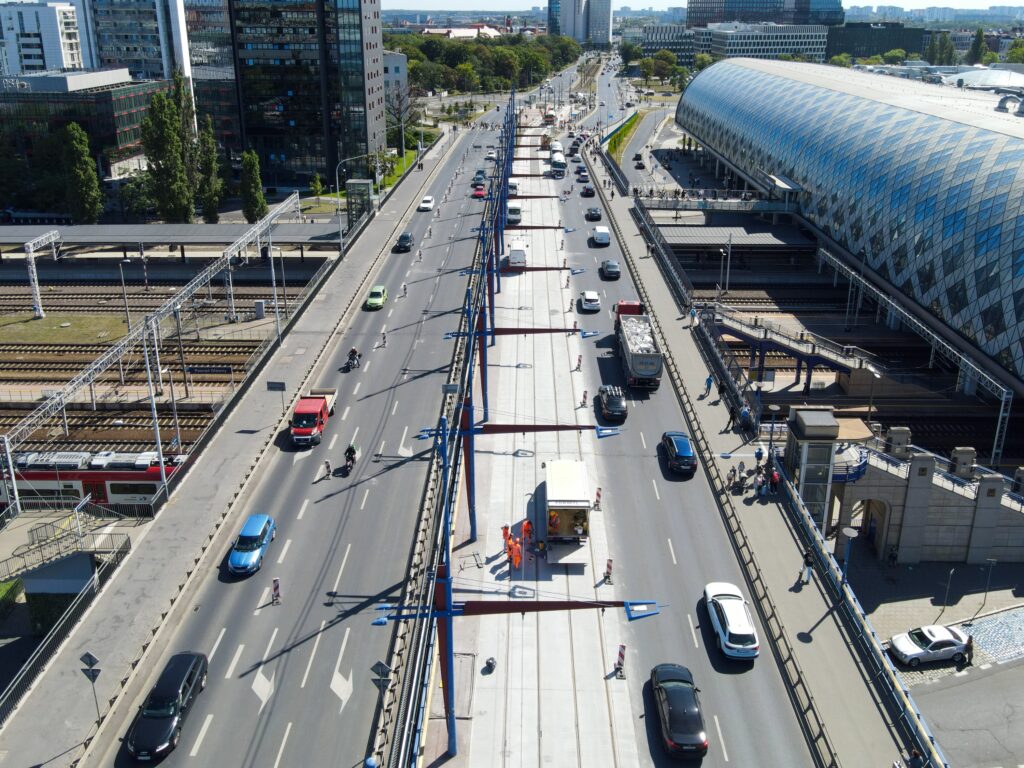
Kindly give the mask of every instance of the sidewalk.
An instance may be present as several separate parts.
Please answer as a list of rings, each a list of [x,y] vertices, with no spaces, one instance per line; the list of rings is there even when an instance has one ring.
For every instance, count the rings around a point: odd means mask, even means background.
[[[442,140],[424,156],[425,171],[413,173],[391,196],[360,238],[361,247],[354,248],[321,287],[309,310],[302,314],[229,415],[165,507],[134,544],[132,552],[0,732],[0,764],[15,766],[45,765],[49,768],[72,765],[96,730],[96,707],[79,658],[87,651],[100,658],[96,692],[101,712],[108,712],[146,649],[161,645],[164,635],[155,636],[209,546],[221,547],[222,524],[238,502],[244,501],[246,483],[278,434],[284,412],[280,392],[268,392],[261,379],[285,381],[289,401],[299,392],[304,380],[343,323],[348,307],[361,292],[367,272],[375,267],[380,249],[391,243],[409,205],[421,197],[441,161],[454,151],[466,132],[457,133],[452,146]]]
[[[815,581],[807,588],[794,585],[802,560],[803,545],[790,527],[787,511],[771,497],[765,500],[733,498],[765,582],[777,606],[799,664],[842,763],[849,765],[890,765],[900,754],[888,717],[876,699],[866,674],[824,589]],[[688,326],[683,310],[677,306],[655,260],[643,257],[647,248],[629,213],[633,200],[616,195],[613,200],[600,182],[596,185],[606,209],[612,214],[624,234],[623,248],[630,252],[629,265],[636,280],[644,285],[663,334],[666,354],[673,357],[714,453],[754,453],[742,434],[722,429],[728,419],[727,408],[714,395],[699,398],[708,370]],[[609,177],[600,164],[590,161],[591,167],[602,181]]]

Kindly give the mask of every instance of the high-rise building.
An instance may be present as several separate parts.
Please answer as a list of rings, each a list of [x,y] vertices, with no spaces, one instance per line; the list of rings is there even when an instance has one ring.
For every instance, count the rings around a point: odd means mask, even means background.
[[[588,15],[587,38],[592,45],[599,47],[607,47],[611,45],[612,29],[612,13],[611,0],[589,0],[588,7]]]
[[[548,35],[561,35],[561,0],[548,0],[547,13]]]
[[[879,55],[894,49],[901,49],[909,53],[920,53],[924,51],[923,38],[925,30],[921,28],[906,27],[898,22],[878,23],[847,23],[841,26],[829,27],[826,59],[845,53],[854,58],[868,58],[875,55]]]
[[[840,0],[691,0],[687,10],[687,27],[702,27],[712,23],[742,22],[747,23],[825,24],[830,25],[843,23],[844,15]]]
[[[657,24],[644,26],[641,46],[644,56],[649,57],[662,50],[666,50],[676,55],[678,65],[692,67],[694,63],[695,47],[694,43],[695,31],[687,28],[682,24]]]
[[[49,2],[45,3],[18,3],[0,4],[0,74],[12,76],[24,73],[49,70],[82,69],[83,64],[76,11],[74,6],[66,2]]]
[[[843,23],[845,17],[841,0],[784,0],[784,13],[781,21],[788,24],[801,25],[839,25]]]
[[[96,67],[126,67],[135,79],[170,79],[177,69],[187,79],[191,79],[191,68],[186,36],[185,17],[183,0],[82,0],[90,7]]]
[[[210,115],[218,142],[232,157],[240,154],[243,149],[241,133],[239,93],[235,75],[235,64],[231,34],[229,0],[184,0],[185,19],[192,74],[192,85],[200,126]]]
[[[813,25],[743,24],[733,23],[710,25],[711,45],[709,53],[715,58],[748,58],[775,59],[782,55],[800,55],[813,62],[824,63],[828,28],[823,25]]]
[[[242,144],[257,151],[266,185],[305,183],[314,172],[333,179],[336,163],[345,159],[342,177],[364,177],[373,165],[366,157],[385,148],[383,53],[379,0],[321,0],[286,6],[275,0],[231,0],[236,71],[241,109]]]
[[[406,55],[399,52],[384,50],[383,55],[384,77],[383,83],[386,95],[395,93],[408,94],[408,59]]]
[[[561,0],[560,6],[561,10],[560,29],[560,34],[572,38],[578,42],[583,43],[587,41],[589,0]]]

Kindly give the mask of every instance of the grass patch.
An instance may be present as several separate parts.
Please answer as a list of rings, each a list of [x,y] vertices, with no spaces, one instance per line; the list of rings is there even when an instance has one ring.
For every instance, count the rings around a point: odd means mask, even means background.
[[[0,582],[0,606],[9,601],[13,601],[23,591],[24,587],[23,582],[19,579],[12,579],[14,580]]]
[[[112,343],[125,335],[127,330],[122,308],[112,304],[109,315],[49,314],[43,319],[37,320],[29,313],[0,316],[0,343]],[[132,322],[143,317],[137,311]],[[46,297],[44,292],[43,301],[45,306]]]
[[[642,118],[647,113],[644,111],[639,111],[629,118],[611,138],[608,143],[608,151],[621,167],[623,153],[631,138],[635,132]]]
[[[390,188],[415,161],[417,152],[414,150],[406,150],[403,158],[396,158],[395,162],[394,169],[383,178],[383,188]]]

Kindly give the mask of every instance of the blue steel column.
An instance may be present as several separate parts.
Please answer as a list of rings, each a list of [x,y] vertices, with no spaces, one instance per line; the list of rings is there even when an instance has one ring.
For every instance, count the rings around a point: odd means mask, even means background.
[[[457,737],[455,713],[453,618],[452,620],[453,599],[450,532],[451,534],[451,509],[448,485],[448,420],[442,415],[439,433],[442,456],[442,518],[444,527],[443,544],[445,572],[443,580],[445,601],[444,615],[438,618],[442,625],[444,633],[447,674],[444,682],[445,686],[446,721],[448,738],[448,753],[452,756],[457,755]]]

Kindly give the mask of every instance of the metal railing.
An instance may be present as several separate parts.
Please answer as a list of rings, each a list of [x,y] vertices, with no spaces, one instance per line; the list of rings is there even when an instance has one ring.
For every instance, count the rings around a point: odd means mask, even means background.
[[[40,643],[15,677],[0,696],[0,725],[6,722],[39,675],[58,650],[89,606],[131,549],[131,541],[127,535],[110,535],[105,537],[110,544],[106,548],[93,551],[104,555],[92,578],[73,600],[67,610]]]
[[[692,282],[686,273],[680,269],[670,246],[643,203],[634,199],[633,214],[662,272],[666,277],[668,284],[683,308],[691,307],[694,288]]]
[[[12,579],[27,571],[79,551],[96,553],[110,551],[113,547],[112,542],[129,538],[124,534],[79,534],[72,532],[56,538],[48,540],[19,554],[14,555],[0,562],[0,581]]]

